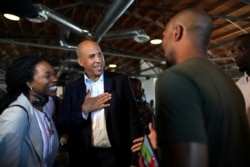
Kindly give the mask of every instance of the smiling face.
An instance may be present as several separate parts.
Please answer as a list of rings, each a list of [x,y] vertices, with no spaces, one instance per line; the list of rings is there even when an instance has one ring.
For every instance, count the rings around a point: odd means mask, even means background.
[[[39,95],[42,96],[46,97],[47,96],[55,96],[57,91],[56,82],[57,84],[57,78],[55,72],[53,68],[49,63],[45,61],[42,61],[35,66],[33,79],[30,83],[30,87],[31,86],[33,91]]]
[[[98,80],[100,76],[103,72],[104,67],[105,63],[104,56],[98,44],[92,41],[87,40],[79,44],[77,50],[78,62],[80,66],[84,67],[85,71],[85,72],[88,76],[88,77],[94,81]]]

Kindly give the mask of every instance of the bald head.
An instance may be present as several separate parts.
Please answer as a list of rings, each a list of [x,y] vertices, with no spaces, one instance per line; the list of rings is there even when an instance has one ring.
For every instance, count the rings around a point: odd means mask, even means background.
[[[208,14],[203,11],[194,8],[190,8],[182,11],[178,13],[173,17],[169,21],[163,33],[163,42],[162,44],[165,55],[167,62],[170,66],[174,64],[179,63],[191,57],[197,56],[201,56],[205,57],[207,52],[207,48],[212,30],[213,26],[212,21]]]
[[[189,9],[187,9],[180,12],[174,17],[173,18],[173,26],[175,26],[179,24],[183,26],[190,38],[194,38],[198,40],[196,41],[202,42],[203,45],[206,46],[208,45],[211,33],[213,28],[213,24],[211,19],[208,14],[201,10],[193,8]]]
[[[80,43],[78,45],[76,49],[76,54],[78,58],[83,56],[89,48],[95,47],[100,48],[98,44],[94,41],[90,40],[85,40]]]

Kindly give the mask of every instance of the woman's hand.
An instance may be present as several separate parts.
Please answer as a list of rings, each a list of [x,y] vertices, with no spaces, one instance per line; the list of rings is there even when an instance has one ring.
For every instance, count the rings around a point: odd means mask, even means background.
[[[148,136],[149,139],[153,148],[153,149],[157,149],[158,148],[157,145],[157,137],[156,130],[153,128],[152,123],[149,123],[148,127],[150,132]],[[141,148],[143,141],[143,137],[138,137],[140,138],[137,138],[133,140],[133,144],[131,148],[132,152],[138,152],[142,149]]]
[[[131,148],[132,152],[139,152],[141,148],[143,140],[143,137],[138,137],[140,138],[137,138],[133,140],[133,144]]]
[[[150,132],[148,136],[149,139],[153,148],[153,149],[157,149],[158,148],[157,145],[157,137],[156,130],[153,128],[152,123],[149,123],[148,127]]]

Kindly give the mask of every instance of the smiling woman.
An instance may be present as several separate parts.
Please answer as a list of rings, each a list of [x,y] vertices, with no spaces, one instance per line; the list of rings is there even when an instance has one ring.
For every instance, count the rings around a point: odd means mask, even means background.
[[[41,57],[33,55],[19,56],[9,67],[6,74],[6,88],[7,92],[4,96],[3,100],[0,101],[0,111],[3,111],[0,117],[0,161],[1,167],[6,167],[11,166],[15,167],[20,166],[42,166],[53,167],[59,143],[58,142],[58,135],[49,110],[50,108],[48,103],[49,96],[53,96],[56,95],[56,88],[57,78],[54,69],[46,60]]]

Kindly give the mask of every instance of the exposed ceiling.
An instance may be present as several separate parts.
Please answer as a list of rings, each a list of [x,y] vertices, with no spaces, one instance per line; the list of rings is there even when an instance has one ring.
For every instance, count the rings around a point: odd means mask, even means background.
[[[232,78],[236,78],[241,75],[237,70],[230,52],[233,39],[239,35],[250,32],[250,7],[247,1],[231,0],[35,0],[31,1],[27,0],[9,0],[5,1],[1,0],[0,5],[0,44],[0,72],[4,73],[10,62],[16,57],[23,54],[33,53],[47,57],[57,70],[59,78],[64,74],[72,71],[77,72],[83,72],[76,63],[75,46],[82,40],[88,38],[92,38],[99,42],[105,55],[106,65],[105,69],[119,72],[126,73],[132,76],[140,76],[150,71],[148,75],[153,77],[166,68],[164,62],[164,54],[161,45],[153,45],[146,39],[161,38],[163,30],[169,18],[182,9],[190,7],[197,7],[207,12],[213,18],[214,28],[209,46],[208,55],[209,59],[228,73]],[[19,21],[11,21],[3,17],[3,12],[15,13],[22,17]],[[117,69],[109,69],[108,64],[117,64]],[[142,63],[148,66],[145,68],[140,68]]]

